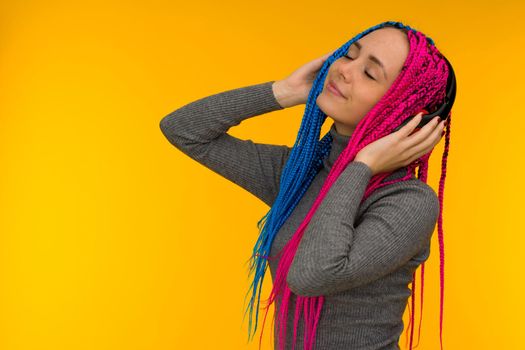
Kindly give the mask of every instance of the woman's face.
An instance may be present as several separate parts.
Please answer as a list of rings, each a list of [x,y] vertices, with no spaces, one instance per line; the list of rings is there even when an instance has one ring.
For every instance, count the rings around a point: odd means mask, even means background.
[[[367,114],[386,92],[397,77],[409,53],[409,44],[405,33],[396,28],[385,27],[373,31],[362,37],[351,45],[347,54],[351,59],[343,56],[332,63],[327,73],[322,92],[318,96],[316,101],[318,106],[325,114],[333,119],[337,132],[347,136],[351,134],[361,119]],[[336,85],[343,96],[336,95],[327,87],[330,82]]]

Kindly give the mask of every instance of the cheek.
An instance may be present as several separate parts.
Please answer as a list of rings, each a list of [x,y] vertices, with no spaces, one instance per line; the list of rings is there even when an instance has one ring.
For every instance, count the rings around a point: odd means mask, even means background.
[[[361,117],[362,118],[372,110],[377,104],[381,98],[383,96],[380,94],[369,94],[365,96],[363,96],[363,99],[360,104],[358,113]]]
[[[364,104],[370,109],[380,100],[384,93],[382,90],[376,89],[367,89],[369,90],[365,93],[361,93],[360,97],[361,97]]]

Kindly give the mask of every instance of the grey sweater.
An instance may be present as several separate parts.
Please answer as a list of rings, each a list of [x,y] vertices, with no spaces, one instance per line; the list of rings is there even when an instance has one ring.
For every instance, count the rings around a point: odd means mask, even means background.
[[[288,315],[286,349],[291,349],[296,295],[326,297],[317,329],[314,350],[378,350],[399,349],[398,342],[404,328],[402,317],[410,294],[409,284],[417,267],[428,258],[430,251],[430,240],[436,224],[440,208],[437,195],[431,187],[413,176],[410,180],[385,186],[377,190],[359,205],[372,174],[370,169],[364,162],[352,161],[345,169],[329,191],[307,227],[287,276],[287,283],[292,292]],[[234,137],[226,132],[245,119],[282,109],[271,90],[274,80],[211,95],[185,105],[164,117],[160,122],[160,129],[170,143],[191,158],[251,193],[270,207],[277,197],[281,173],[292,147],[259,143]],[[333,123],[329,131],[333,138],[331,150],[321,169],[288,219],[280,229],[272,244],[270,255],[275,256],[291,238],[311,207],[336,159],[346,146],[350,137],[337,133]],[[296,349],[303,349],[303,316],[298,323]],[[269,260],[270,274],[275,281],[278,260]],[[383,181],[402,177],[406,172],[406,168],[400,168]],[[277,333],[273,338],[277,349]],[[281,307],[279,297],[275,308]]]

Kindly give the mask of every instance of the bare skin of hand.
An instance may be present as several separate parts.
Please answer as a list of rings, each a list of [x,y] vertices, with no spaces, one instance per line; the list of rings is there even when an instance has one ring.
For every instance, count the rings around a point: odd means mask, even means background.
[[[354,160],[363,162],[368,165],[374,175],[385,172],[390,172],[408,165],[417,159],[431,151],[440,140],[444,126],[444,122],[437,124],[440,118],[436,117],[416,132],[413,132],[421,120],[421,114],[418,115],[396,132],[390,134],[369,144],[359,151]],[[327,58],[335,52],[334,50],[301,66],[284,79],[275,81],[272,85],[273,92],[278,103],[284,108],[306,103],[314,81]]]
[[[275,81],[272,86],[275,97],[279,104],[284,108],[306,103],[314,81],[327,58],[335,52],[334,50],[301,66],[288,76],[281,80]]]
[[[372,171],[372,176],[386,172],[391,172],[408,165],[419,158],[428,153],[438,144],[442,137],[445,121],[438,123],[441,118],[438,116],[418,130],[420,131],[413,132],[421,120],[422,113],[420,113],[409,122],[397,131],[381,138],[369,144],[360,150],[353,161],[359,161],[367,164]]]

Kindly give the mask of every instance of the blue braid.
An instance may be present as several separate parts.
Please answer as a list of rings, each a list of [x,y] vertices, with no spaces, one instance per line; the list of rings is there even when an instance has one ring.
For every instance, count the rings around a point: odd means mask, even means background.
[[[391,26],[416,31],[410,27],[405,25],[400,22],[386,21],[361,32],[334,52],[325,62],[318,74],[310,91],[298,135],[281,175],[279,192],[271,208],[257,223],[257,227],[261,231],[254,247],[249,271],[251,275],[255,268],[255,275],[244,300],[252,289],[252,294],[249,305],[244,314],[243,319],[249,308],[250,314],[248,340],[250,342],[254,301],[257,296],[256,318],[253,334],[255,334],[257,326],[261,289],[267,267],[267,259],[275,236],[281,227],[291,214],[323,165],[323,160],[330,152],[333,137],[328,133],[319,141],[321,128],[326,118],[326,114],[319,109],[316,103],[317,96],[322,92],[326,75],[332,63],[345,54],[353,43],[370,32],[386,26]],[[427,37],[429,42],[433,45],[434,41]]]

